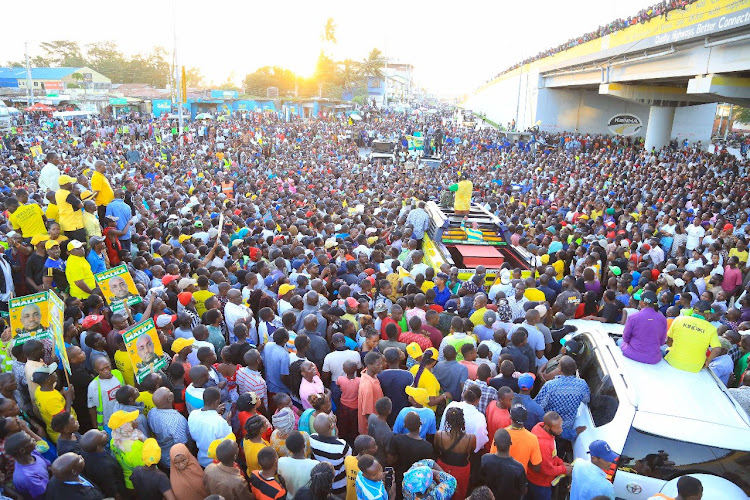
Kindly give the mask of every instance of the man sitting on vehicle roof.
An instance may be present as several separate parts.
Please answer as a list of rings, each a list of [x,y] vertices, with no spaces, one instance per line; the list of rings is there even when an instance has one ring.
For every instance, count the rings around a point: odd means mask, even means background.
[[[719,354],[721,345],[718,336],[716,327],[705,319],[705,315],[712,311],[711,306],[707,301],[702,300],[695,303],[692,316],[681,316],[675,319],[667,333],[667,345],[671,347],[664,359],[673,367],[690,372],[698,372],[705,366],[709,365]],[[707,359],[705,352],[711,347],[711,352]]]

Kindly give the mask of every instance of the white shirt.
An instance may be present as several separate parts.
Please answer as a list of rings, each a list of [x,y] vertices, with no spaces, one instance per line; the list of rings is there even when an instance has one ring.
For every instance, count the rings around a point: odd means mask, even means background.
[[[4,256],[0,258],[0,267],[2,270],[4,276],[6,287],[6,291],[0,291],[0,302],[8,302],[14,293],[14,285],[12,273],[11,266]]]
[[[349,350],[345,350],[341,351],[333,351],[324,357],[323,372],[331,373],[331,380],[335,382],[339,377],[344,375],[343,366],[346,361],[352,361],[356,364],[358,369],[362,368],[361,356],[358,352]]]
[[[475,452],[478,452],[489,441],[488,436],[486,418],[475,406],[464,402],[458,402],[454,401],[447,405],[446,410],[443,414],[440,425],[439,430],[445,430],[445,415],[448,409],[452,407],[456,407],[462,410],[465,423],[465,433],[472,434],[476,437],[476,445]]]
[[[234,331],[234,324],[240,319],[252,317],[252,313],[248,307],[241,304],[235,304],[228,301],[224,309],[224,315],[228,330],[232,334]]]
[[[705,236],[705,229],[701,226],[696,226],[692,224],[686,228],[686,232],[687,236],[686,245],[687,250],[693,250],[699,246],[702,238]]]
[[[218,414],[215,410],[205,410],[198,409],[191,412],[188,419],[188,424],[190,435],[195,441],[198,448],[198,460],[202,467],[208,466],[212,460],[208,456],[207,452],[209,447],[212,442],[218,439],[224,438],[232,432],[231,428],[224,418]]]
[[[53,191],[57,191],[59,188],[59,178],[61,173],[58,167],[51,163],[46,163],[44,167],[41,169],[38,182],[39,187],[42,192]]]

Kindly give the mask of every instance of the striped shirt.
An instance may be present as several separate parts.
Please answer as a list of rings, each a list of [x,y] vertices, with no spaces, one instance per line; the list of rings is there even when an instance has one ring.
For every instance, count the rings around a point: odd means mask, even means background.
[[[332,493],[338,495],[345,493],[347,481],[344,463],[345,457],[351,455],[351,450],[348,444],[344,440],[331,436],[322,436],[318,434],[314,434],[310,436],[310,443],[312,450],[312,458],[319,461],[324,461],[330,463],[333,467],[335,472]]]
[[[366,478],[361,471],[358,474],[355,482],[356,488],[357,499],[368,500],[388,500],[388,495],[385,489],[384,483],[381,481],[373,481]]]
[[[266,408],[268,407],[267,385],[259,371],[252,370],[247,367],[243,367],[236,371],[236,376],[235,378],[239,395],[248,392],[254,392],[261,400]]]

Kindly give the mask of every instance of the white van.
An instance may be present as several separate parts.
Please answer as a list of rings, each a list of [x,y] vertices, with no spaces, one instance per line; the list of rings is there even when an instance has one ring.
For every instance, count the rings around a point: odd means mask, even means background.
[[[645,500],[658,493],[676,497],[676,482],[680,476],[690,474],[702,482],[704,490],[703,499],[746,500],[750,494],[750,418],[728,392],[721,381],[709,370],[691,373],[674,368],[663,360],[653,366],[625,358],[610,335],[622,334],[623,325],[604,325],[593,321],[574,320],[566,323],[576,326],[586,351],[577,359],[580,377],[586,381],[591,391],[591,403],[579,408],[575,426],[586,426],[574,443],[574,457],[589,459],[587,452],[591,441],[603,439],[620,455],[614,475],[615,497],[619,499]]]

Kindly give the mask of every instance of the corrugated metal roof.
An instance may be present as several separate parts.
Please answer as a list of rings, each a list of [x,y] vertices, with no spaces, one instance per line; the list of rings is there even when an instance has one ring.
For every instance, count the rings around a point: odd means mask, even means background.
[[[81,69],[81,67],[61,67],[59,68],[31,68],[32,79],[37,80],[59,80]],[[0,78],[7,78],[26,79],[26,69],[22,67],[17,68],[0,67]]]

